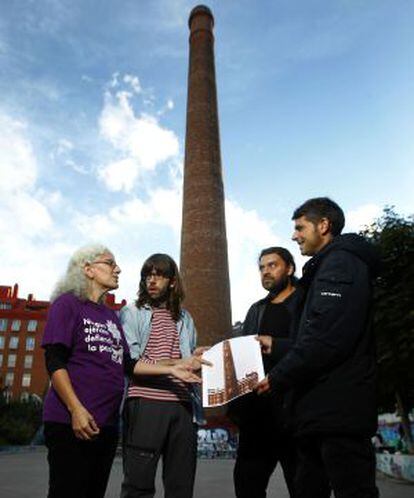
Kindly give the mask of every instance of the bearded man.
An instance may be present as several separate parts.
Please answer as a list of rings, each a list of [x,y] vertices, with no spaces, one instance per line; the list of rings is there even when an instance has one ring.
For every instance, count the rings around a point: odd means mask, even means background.
[[[229,408],[229,415],[239,428],[239,444],[234,473],[234,485],[237,498],[265,498],[269,480],[278,462],[281,464],[287,486],[292,497],[293,482],[295,469],[294,447],[283,406],[284,400],[282,396],[272,397],[260,397],[255,393],[251,393],[232,402]],[[289,335],[294,307],[295,277],[295,263],[293,257],[287,249],[280,247],[271,247],[261,251],[258,259],[258,263],[262,285],[269,293],[266,297],[256,302],[250,307],[243,325],[242,335],[257,334],[264,353],[273,353],[263,355],[265,373],[269,372],[280,358],[290,349],[291,343]]]

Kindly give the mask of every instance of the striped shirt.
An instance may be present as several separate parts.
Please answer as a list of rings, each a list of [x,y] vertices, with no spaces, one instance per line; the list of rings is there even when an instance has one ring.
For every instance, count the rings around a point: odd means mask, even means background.
[[[146,347],[140,361],[147,363],[154,364],[158,361],[164,359],[177,359],[181,358],[181,354],[179,344],[179,337],[176,324],[172,318],[170,311],[164,308],[153,308],[151,331]],[[181,401],[190,402],[190,397],[187,385],[183,382],[170,375],[155,375],[151,376],[135,376],[131,381],[128,391],[128,397],[139,397],[156,400],[171,401]]]

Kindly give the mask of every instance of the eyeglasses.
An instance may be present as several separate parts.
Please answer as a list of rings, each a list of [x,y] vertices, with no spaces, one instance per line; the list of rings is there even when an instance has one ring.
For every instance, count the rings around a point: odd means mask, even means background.
[[[118,264],[113,260],[102,260],[100,261],[94,261],[88,264],[91,264],[89,265],[95,264],[99,264],[99,263],[108,265],[111,269],[119,268]]]
[[[165,279],[169,279],[170,278],[166,276],[161,274],[156,273],[152,273],[146,276],[145,277],[145,281],[147,282],[151,280],[152,278],[158,281],[159,280]]]

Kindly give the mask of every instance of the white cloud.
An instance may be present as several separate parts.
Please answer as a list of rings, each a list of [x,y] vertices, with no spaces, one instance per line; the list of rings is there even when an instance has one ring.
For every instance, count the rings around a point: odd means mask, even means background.
[[[174,189],[164,189],[160,188],[152,191],[147,202],[143,202],[140,198],[135,198],[128,201],[121,205],[111,209],[109,216],[117,225],[129,225],[134,226],[148,224],[153,224],[164,225],[172,229],[174,233],[179,233],[181,225],[181,193]]]
[[[261,218],[256,211],[244,209],[234,201],[226,200],[226,218],[230,276],[231,288],[232,316],[233,322],[243,320],[249,306],[266,294],[261,285],[257,267],[257,258],[261,249],[274,245],[283,245],[277,235],[273,231],[269,222]]]
[[[26,125],[23,121],[16,120],[0,112],[0,148],[1,152],[0,163],[0,174],[1,178],[0,187],[0,192],[11,192],[32,187],[36,181],[38,168],[31,143],[25,135]]]
[[[58,141],[56,152],[56,154],[59,156],[67,153],[72,150],[73,150],[74,146],[72,142],[65,138],[63,138]]]
[[[49,229],[53,223],[48,209],[38,197],[35,187],[38,174],[37,162],[31,142],[26,135],[27,125],[23,121],[14,119],[4,113],[0,113],[0,148],[1,152],[0,167],[0,175],[2,179],[0,186],[1,197],[0,212],[0,224],[3,235],[18,232],[30,237]],[[8,241],[7,236],[2,239]]]
[[[74,151],[75,147],[74,143],[66,138],[62,138],[58,140],[57,144],[50,154],[50,158],[61,166],[67,166],[74,171],[80,174],[84,175],[89,174],[89,170],[83,165],[74,160],[72,156],[72,152]]]
[[[132,106],[131,101],[133,95],[130,91],[120,90],[116,92],[107,89],[104,99],[104,105],[99,120],[100,133],[112,146],[118,157],[99,170],[99,177],[109,189],[117,191],[122,190],[129,192],[135,185],[140,175],[155,168],[169,160],[176,158],[179,152],[179,143],[175,133],[161,126],[156,117],[145,113],[136,115]],[[123,81],[129,84],[135,93],[141,93],[141,87],[137,76],[125,75]],[[119,86],[119,74],[115,73],[110,84],[113,88]]]
[[[119,160],[108,164],[99,171],[98,176],[102,179],[109,190],[130,192],[135,185],[135,182],[138,176],[139,167],[133,158],[129,157],[129,158]]]
[[[0,251],[2,255],[2,264],[1,285],[12,285],[16,282],[20,283],[22,294],[32,292],[39,298],[47,298],[55,281],[64,266],[64,261],[74,248],[64,241],[63,228],[54,223],[53,211],[62,208],[63,198],[59,191],[49,191],[40,187],[38,164],[34,147],[29,137],[29,131],[33,132],[30,124],[21,119],[15,119],[0,111],[0,147],[1,153],[0,172],[2,180],[0,186],[0,231],[3,235],[0,239]]]
[[[165,113],[174,109],[174,102],[172,99],[168,99],[164,107],[160,109],[157,113],[158,116],[161,116],[165,114]]]
[[[64,163],[76,172],[80,174],[85,175],[89,174],[89,173],[88,169],[84,166],[75,162],[73,159],[66,159]]]
[[[8,247],[4,247],[0,244],[2,250],[3,258],[6,257],[3,261],[4,265],[2,269],[1,282],[2,285],[12,285],[19,282],[20,290],[20,295],[26,295],[32,293],[39,299],[48,299],[54,285],[64,270],[70,254],[74,252],[75,246],[54,240],[49,238],[38,243],[32,242],[23,233],[12,232],[7,239]]]
[[[166,189],[159,188],[151,192],[151,209],[159,223],[167,224],[175,233],[178,236],[180,232],[181,226],[182,206],[181,189]]]
[[[120,227],[113,223],[111,219],[107,216],[103,214],[85,215],[79,212],[74,215],[72,222],[73,228],[82,234],[83,238],[88,239],[92,238],[95,240],[106,240],[116,234]]]
[[[371,224],[375,219],[381,215],[382,209],[378,205],[372,204],[366,204],[361,206],[360,206],[353,210],[348,211],[345,215],[346,223],[345,227],[345,231],[354,232],[358,232],[366,226]]]
[[[118,77],[119,79],[119,72],[114,72],[112,75],[111,81],[109,83],[109,87],[114,88],[118,86],[119,84]]]
[[[44,206],[48,207],[50,209],[59,208],[63,206],[64,200],[61,192],[57,190],[55,191],[48,191],[38,187],[36,194],[38,199],[42,202]]]
[[[51,216],[47,208],[42,202],[26,192],[15,192],[12,197],[4,197],[0,210],[0,215],[2,219],[1,226],[1,231],[3,234],[17,231],[22,233],[26,237],[32,237],[41,235],[52,227],[53,221]]]
[[[98,238],[106,238],[110,236],[118,236],[121,232],[124,233],[132,232],[139,237],[141,235],[145,236],[150,228],[157,225],[169,227],[178,238],[181,225],[181,190],[174,187],[171,188],[159,188],[151,190],[146,201],[136,196],[110,209],[107,214],[87,215],[78,213],[74,220],[74,226],[78,229],[85,235],[90,234],[92,229]]]
[[[130,85],[134,92],[138,94],[139,92],[140,94],[142,90],[139,79],[137,76],[126,74],[123,79],[124,82]]]
[[[234,201],[226,200],[226,217],[229,235],[229,245],[232,251],[236,251],[238,247],[242,244],[249,250],[260,248],[261,250],[263,244],[272,245],[276,245],[278,241],[278,237],[273,232],[269,223],[261,218],[255,210],[246,210]]]

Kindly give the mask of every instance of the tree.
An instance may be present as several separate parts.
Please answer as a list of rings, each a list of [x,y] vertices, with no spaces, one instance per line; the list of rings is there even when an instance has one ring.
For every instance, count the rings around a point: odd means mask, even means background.
[[[379,248],[382,261],[380,274],[374,285],[374,314],[373,318],[376,337],[379,372],[379,397],[380,409],[387,411],[393,411],[396,402],[400,414],[406,440],[410,452],[414,452],[413,436],[410,425],[408,414],[414,405],[414,311],[413,307],[414,299],[414,220],[413,215],[406,218],[396,213],[392,207],[386,207],[381,217],[363,231],[363,235]]]

